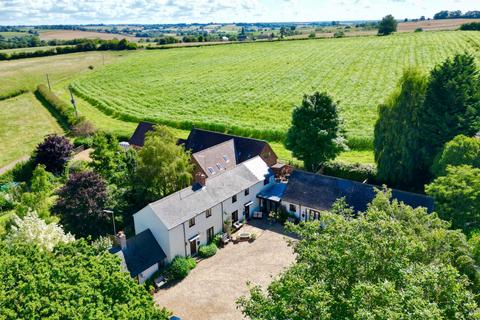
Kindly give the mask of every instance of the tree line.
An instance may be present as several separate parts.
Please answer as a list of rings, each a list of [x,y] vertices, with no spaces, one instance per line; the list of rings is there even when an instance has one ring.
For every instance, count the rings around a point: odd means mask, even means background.
[[[476,19],[480,18],[480,11],[469,11],[465,13],[461,13],[463,12],[459,10],[452,11],[444,10],[435,14],[433,18],[436,20],[445,19],[458,19],[462,18],[469,19]]]
[[[10,53],[0,52],[0,60],[11,60],[27,58],[48,56],[78,52],[95,51],[118,50],[136,50],[137,46],[135,42],[130,42],[125,39],[119,40],[115,39],[111,40],[94,40],[86,39],[74,46],[56,47],[51,49],[31,51],[10,52]]]

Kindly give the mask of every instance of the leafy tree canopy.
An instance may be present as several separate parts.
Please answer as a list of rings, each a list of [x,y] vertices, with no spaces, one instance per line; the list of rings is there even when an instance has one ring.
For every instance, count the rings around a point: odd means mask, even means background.
[[[322,163],[334,158],[342,151],[346,148],[344,139],[342,135],[342,122],[338,114],[337,106],[328,94],[316,92],[312,95],[305,95],[301,105],[295,108],[292,113],[292,123],[290,128],[287,133],[285,144],[286,148],[292,151],[293,155],[297,158],[304,161],[305,168],[310,171],[316,172]]]
[[[155,307],[151,296],[144,287],[134,282],[127,273],[120,270],[120,261],[116,256],[104,251],[100,251],[89,245],[83,240],[64,244],[60,244],[51,251],[40,251],[36,245],[29,243],[8,243],[0,240],[0,270],[2,270],[2,284],[0,288],[0,318],[5,319],[158,319],[167,320],[169,313],[165,310],[160,310]]]
[[[48,199],[53,189],[53,175],[45,170],[45,166],[39,164],[33,171],[31,180],[30,181],[30,188],[19,196],[19,201],[16,207],[16,211],[20,216],[24,216],[30,210],[38,212],[39,217],[46,218],[50,215],[49,207],[50,209],[50,202]]]
[[[474,168],[467,165],[461,166],[447,166],[445,176],[440,176],[430,184],[426,186],[426,192],[435,199],[435,208],[441,218],[452,222],[452,227],[462,229],[468,233],[473,230],[480,227],[480,168]]]
[[[378,31],[378,35],[389,35],[394,32],[397,31],[397,27],[398,23],[392,15],[387,15],[380,21],[378,27],[379,27]]]
[[[73,146],[67,138],[53,134],[46,137],[43,142],[38,145],[35,154],[35,163],[44,165],[47,170],[55,174],[59,174],[63,172],[66,164],[70,158],[73,150]]]
[[[152,132],[147,133],[144,146],[138,153],[138,161],[135,180],[136,180],[135,187],[139,199],[142,199],[143,205],[154,201],[188,186],[192,179],[192,167],[189,154],[185,152],[184,148],[176,144],[176,138],[168,128],[164,126],[156,126]]]
[[[422,73],[416,69],[407,69],[404,73],[400,81],[397,89],[384,104],[379,106],[379,116],[375,126],[374,152],[378,171],[377,175],[380,180],[385,182],[392,186],[403,188],[421,188],[423,185],[423,179],[418,179],[423,173],[423,169],[419,162],[421,155],[419,151],[420,147],[420,141],[418,117],[418,113],[424,101],[425,92],[427,87],[427,77]]]
[[[439,154],[433,166],[433,171],[437,177],[438,176],[446,174],[446,169],[448,165],[458,166],[461,165],[469,165],[476,168],[480,168],[480,138],[468,137],[460,134],[451,141],[447,143]]]
[[[105,181],[99,174],[89,171],[71,174],[69,179],[65,185],[58,193],[58,199],[56,203],[52,208],[52,212],[60,216],[61,222],[65,229],[79,237],[86,237],[91,236],[95,238],[108,233],[112,231],[112,223],[110,215],[104,212],[108,198],[107,193],[107,185]]]
[[[366,211],[354,219],[350,217],[351,211],[343,205],[338,205],[330,212],[322,213],[320,220],[302,223],[298,225],[289,225],[289,229],[299,235],[300,239],[292,244],[297,255],[295,263],[270,284],[266,292],[259,287],[250,288],[250,297],[242,297],[238,302],[245,315],[253,319],[403,319],[477,319],[480,314],[475,298],[478,287],[477,273],[471,250],[464,235],[458,230],[448,230],[449,225],[434,214],[428,214],[424,208],[413,209],[396,201],[390,201],[390,192],[379,192]]]
[[[432,71],[426,94],[425,102],[422,109],[419,113],[420,131],[422,139],[422,151],[424,160],[425,170],[430,170],[435,158],[446,143],[458,135],[463,134],[467,136],[473,136],[480,131],[480,81],[479,74],[476,68],[474,57],[469,54],[461,54],[447,60]]]

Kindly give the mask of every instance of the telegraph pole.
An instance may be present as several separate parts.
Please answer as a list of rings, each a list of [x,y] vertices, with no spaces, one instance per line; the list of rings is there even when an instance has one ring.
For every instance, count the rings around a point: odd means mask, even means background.
[[[70,86],[69,85],[69,89],[71,98],[71,102],[73,106],[75,113],[76,118],[78,121],[78,114],[75,100],[73,94],[73,93]]]
[[[51,87],[48,74],[47,72],[46,76],[49,89],[51,92]]]

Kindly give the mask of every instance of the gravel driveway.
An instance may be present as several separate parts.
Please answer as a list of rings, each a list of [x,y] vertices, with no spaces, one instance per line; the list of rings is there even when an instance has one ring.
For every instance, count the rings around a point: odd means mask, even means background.
[[[197,266],[185,279],[173,286],[162,290],[155,294],[155,301],[160,306],[165,307],[184,320],[220,319],[224,320],[235,319],[244,319],[240,311],[236,309],[235,301],[239,297],[248,293],[246,281],[265,286],[269,284],[274,276],[294,262],[294,255],[291,248],[287,246],[285,235],[281,233],[281,228],[277,226],[265,230],[247,224],[240,232],[253,232],[257,234],[257,238],[253,243],[243,242],[236,244],[230,243],[224,248],[219,250],[215,256],[199,262]]]

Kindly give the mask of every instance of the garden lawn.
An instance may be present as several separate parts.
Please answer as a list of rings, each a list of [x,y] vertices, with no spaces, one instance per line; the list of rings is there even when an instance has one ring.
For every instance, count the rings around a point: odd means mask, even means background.
[[[45,135],[53,133],[61,133],[62,129],[46,108],[38,101],[32,93],[26,93],[19,96],[6,100],[0,101],[0,168],[24,156],[31,154],[37,144],[42,141]]]

